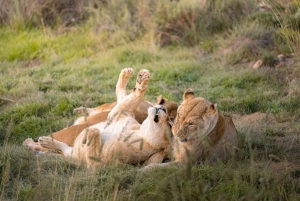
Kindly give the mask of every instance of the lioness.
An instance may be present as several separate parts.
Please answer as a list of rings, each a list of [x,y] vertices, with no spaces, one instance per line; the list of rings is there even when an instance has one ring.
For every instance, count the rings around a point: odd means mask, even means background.
[[[196,97],[191,89],[185,91],[183,97],[183,101],[179,107],[177,112],[177,116],[172,128],[173,135],[175,136],[174,151],[174,155],[177,161],[183,161],[187,159],[187,154],[191,154],[196,162],[200,162],[204,159],[215,159],[213,158],[227,159],[231,154],[231,146],[237,146],[237,134],[235,126],[231,118],[220,113],[217,108],[217,104],[213,104],[209,101],[200,97]],[[208,147],[205,147],[205,143],[208,143]],[[210,146],[212,149],[208,150]]]
[[[190,159],[194,164],[199,163],[206,159],[210,160],[221,159],[227,159],[232,154],[232,147],[237,146],[237,134],[235,126],[231,118],[220,113],[217,108],[217,104],[213,104],[209,101],[200,97],[196,97],[191,89],[187,89],[183,96],[183,101],[179,106],[177,112],[177,116],[172,127],[173,138],[172,147],[172,153],[175,159],[174,162],[159,164],[154,164],[147,167],[144,169],[160,166],[167,166],[173,164],[181,164],[189,161]]]
[[[160,105],[148,108],[148,116],[142,124],[138,123],[134,116],[134,111],[142,101],[146,90],[150,75],[149,70],[141,70],[138,74],[135,87],[129,95],[126,94],[126,85],[133,72],[132,68],[126,68],[121,71],[118,82],[116,86],[117,102],[116,106],[109,112],[107,121],[96,124],[81,132],[76,139],[73,147],[68,146],[67,144],[48,137],[40,137],[38,141],[40,145],[46,148],[52,148],[60,150],[64,156],[68,156],[77,159],[85,161],[89,167],[93,167],[110,163],[115,159],[120,162],[124,162],[133,164],[143,162],[148,160],[148,163],[161,163],[165,155],[165,150],[169,144],[168,136],[171,132],[165,107]]]

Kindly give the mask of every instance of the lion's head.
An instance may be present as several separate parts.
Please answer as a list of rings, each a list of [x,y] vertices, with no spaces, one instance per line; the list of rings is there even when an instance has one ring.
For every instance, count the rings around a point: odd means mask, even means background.
[[[168,144],[168,137],[170,134],[170,127],[168,121],[168,116],[166,112],[166,107],[161,105],[156,105],[156,106],[148,108],[148,116],[146,119],[142,124],[140,128],[140,131],[142,131],[140,135],[144,137],[143,138],[147,140],[147,141],[153,148],[158,149],[165,148]]]
[[[167,122],[168,115],[167,114],[166,107],[162,105],[157,105],[153,107],[149,107],[148,110],[148,118],[154,122],[154,124],[162,124],[166,122]]]
[[[177,116],[174,123],[172,128],[172,132],[174,136],[178,137],[180,141],[185,142],[196,138],[200,135],[208,135],[216,126],[218,119],[218,114],[217,105],[212,104],[211,102],[205,99],[200,97],[196,97],[191,89],[185,91],[183,97],[183,101],[179,107],[178,106]]]

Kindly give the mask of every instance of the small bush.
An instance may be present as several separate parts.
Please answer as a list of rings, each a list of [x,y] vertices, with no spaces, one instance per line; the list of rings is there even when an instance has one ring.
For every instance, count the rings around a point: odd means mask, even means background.
[[[268,30],[258,25],[254,22],[255,23],[246,23],[236,26],[231,31],[227,32],[225,39],[222,37],[218,38],[217,43],[219,47],[219,53],[221,56],[225,56],[227,63],[231,64],[235,64],[240,62],[244,59],[253,60],[260,58],[260,55],[265,51],[272,51],[275,45],[273,37],[274,34],[273,31]]]
[[[75,1],[69,0],[61,2],[62,1],[44,0],[33,0],[25,1],[23,0],[19,1],[1,0],[0,17],[0,24],[12,26],[23,29],[30,27],[36,27],[49,26],[56,27],[60,25],[67,26],[77,24],[82,20],[86,18],[86,13],[85,8],[89,5],[88,2],[90,1]]]

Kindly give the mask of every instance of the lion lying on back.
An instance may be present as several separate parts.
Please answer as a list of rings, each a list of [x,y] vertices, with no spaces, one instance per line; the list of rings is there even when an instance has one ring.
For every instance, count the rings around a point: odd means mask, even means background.
[[[168,136],[171,132],[165,107],[160,105],[148,108],[148,116],[142,124],[138,123],[134,116],[134,111],[142,101],[146,90],[150,75],[149,70],[141,70],[137,76],[136,85],[133,90],[128,96],[126,93],[126,85],[133,72],[132,68],[126,68],[121,71],[118,82],[116,86],[117,102],[116,106],[109,112],[107,121],[96,124],[81,132],[76,139],[73,147],[68,146],[67,144],[56,140],[50,137],[40,137],[38,141],[40,145],[46,148],[58,149],[66,156],[85,161],[90,167],[108,164],[115,160],[122,162],[134,164],[146,161],[149,163],[161,163],[165,156],[165,150],[169,144]]]
[[[50,136],[54,139],[65,143],[70,146],[73,146],[74,142],[77,137],[82,131],[88,127],[101,122],[105,122],[110,111],[116,106],[117,102],[113,102],[111,103],[107,103],[97,107],[93,108],[89,108],[81,107],[74,109],[73,113],[83,116],[76,119],[73,125],[57,132],[52,133]],[[173,101],[170,101],[163,97],[159,96],[156,103],[157,105],[161,105],[165,107],[167,111],[169,121],[172,123],[176,116],[178,104]],[[139,105],[134,111],[134,117],[140,124],[147,118],[148,114],[148,108],[156,105],[147,101],[142,101]],[[39,142],[34,142],[33,138],[27,138],[23,143],[23,145],[29,147],[32,151],[41,153],[49,151],[44,147],[40,146]]]

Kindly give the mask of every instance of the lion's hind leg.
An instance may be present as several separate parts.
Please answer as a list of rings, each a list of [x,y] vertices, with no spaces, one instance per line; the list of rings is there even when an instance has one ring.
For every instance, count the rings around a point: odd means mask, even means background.
[[[67,145],[66,143],[62,142],[56,140],[51,137],[47,136],[43,136],[39,138],[38,141],[41,146],[45,148],[50,149],[58,150],[62,152],[64,156],[71,156],[73,148]]]
[[[86,134],[85,151],[86,157],[86,161],[89,167],[93,167],[94,166],[100,162],[101,142],[101,138],[99,129],[95,128],[89,128],[88,132]]]
[[[42,153],[47,151],[48,149],[43,147],[37,142],[36,142],[31,138],[27,138],[23,143],[23,145],[27,147],[33,151],[34,152],[42,152]]]

